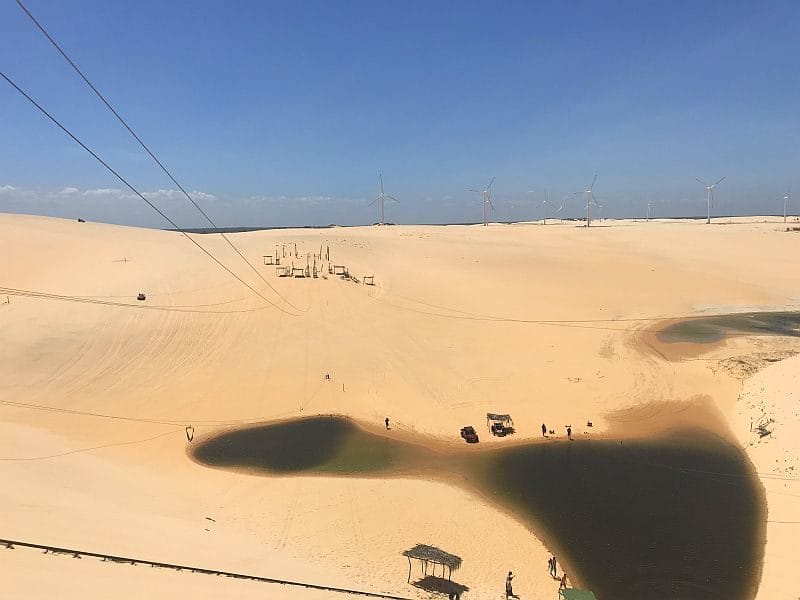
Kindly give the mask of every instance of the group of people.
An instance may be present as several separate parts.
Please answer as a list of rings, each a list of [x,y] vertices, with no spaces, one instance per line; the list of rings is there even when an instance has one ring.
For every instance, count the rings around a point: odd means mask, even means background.
[[[566,572],[563,573],[561,578],[558,577],[557,572],[557,561],[554,555],[548,560],[548,569],[551,576],[555,579],[560,579],[560,584],[559,589],[567,588],[567,576]]]
[[[541,426],[542,436],[545,437],[547,436],[547,432],[548,430],[546,424],[543,423]],[[566,431],[568,439],[570,439],[571,441],[572,430],[571,426],[566,426]]]
[[[559,589],[567,588],[567,575],[565,571],[560,579],[557,573],[557,562],[555,556],[551,556],[548,560],[548,571],[552,578],[559,580]],[[517,598],[513,592],[513,586],[512,582],[514,577],[513,571],[509,571],[505,583],[506,599],[511,598]]]

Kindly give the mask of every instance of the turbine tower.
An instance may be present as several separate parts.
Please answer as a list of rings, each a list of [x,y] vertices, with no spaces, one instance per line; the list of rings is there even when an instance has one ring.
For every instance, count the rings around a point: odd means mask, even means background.
[[[548,198],[548,193],[545,187],[544,194],[544,198],[542,202],[543,210],[543,225],[546,225],[547,223],[548,206],[550,205]]]
[[[707,224],[710,224],[710,212],[713,202],[714,188],[723,181],[727,177],[725,176],[713,184],[710,185],[703,181],[698,178],[695,179],[705,186],[707,194]]]
[[[595,174],[591,184],[588,189],[580,192],[575,192],[574,196],[575,195],[586,194],[586,226],[589,227],[591,222],[591,205],[594,204],[599,206],[593,193],[593,188],[597,178],[597,174]]]
[[[482,198],[483,204],[483,223],[486,227],[488,223],[488,210],[490,206],[493,211],[494,207],[491,201],[491,190],[495,177],[493,177],[486,188],[482,190],[474,189],[470,189],[470,191],[480,194]]]
[[[651,213],[652,201],[650,200],[648,200],[647,205],[647,214],[646,221],[649,222]]]
[[[382,178],[382,174],[379,174],[380,188],[380,195],[371,202],[370,202],[368,206],[373,206],[376,202],[380,201],[381,211],[381,216],[380,225],[385,225],[384,208],[384,201],[386,197],[398,203],[400,202],[396,198],[391,195],[384,192],[384,188]]]
[[[790,199],[791,199],[791,185],[786,193],[782,197],[784,202],[783,217],[783,222],[786,223],[787,221],[787,211]]]

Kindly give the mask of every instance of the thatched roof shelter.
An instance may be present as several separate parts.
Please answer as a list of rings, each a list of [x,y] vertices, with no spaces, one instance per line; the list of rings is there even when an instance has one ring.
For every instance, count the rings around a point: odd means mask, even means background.
[[[410,582],[411,570],[411,558],[420,560],[423,570],[423,574],[427,574],[427,567],[428,563],[432,563],[435,573],[435,565],[442,565],[442,573],[444,576],[444,567],[448,568],[448,578],[450,578],[452,571],[460,568],[462,561],[460,557],[449,553],[436,547],[423,544],[418,544],[412,548],[401,553],[409,559],[409,575],[408,579]]]
[[[496,421],[504,423],[510,423],[513,427],[513,419],[509,414],[505,414],[487,413],[487,423],[490,421]]]

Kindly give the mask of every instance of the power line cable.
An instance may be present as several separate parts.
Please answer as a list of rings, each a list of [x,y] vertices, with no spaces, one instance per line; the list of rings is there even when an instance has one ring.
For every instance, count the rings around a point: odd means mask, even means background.
[[[137,196],[147,204],[193,244],[222,268],[260,298],[282,312],[295,316],[290,312],[274,303],[249,284],[218,259],[209,251],[195,240],[185,231],[181,228],[168,216],[143,195],[131,184],[98,155],[79,139],[3,72],[0,70],[0,76],[15,89],[41,112],[102,165]]]
[[[185,189],[128,124],[103,95],[91,82],[75,63],[45,29],[21,1],[17,0],[17,3],[42,33],[97,96],[114,115],[140,145],[190,202],[203,216],[214,229],[219,228],[209,216],[195,201]],[[224,232],[220,232],[221,236],[228,244],[261,280],[279,297],[288,305],[296,310],[301,311],[295,306],[267,281],[255,267],[227,237]]]
[[[136,304],[79,296],[73,296],[13,288],[0,287],[0,294],[14,296],[48,300],[56,300],[70,302],[129,308],[170,312],[208,314],[225,314],[249,313],[261,310],[267,307],[261,306],[256,308],[223,310],[205,310],[203,307],[241,301],[239,300],[215,304],[203,305],[170,306],[156,305]]]
[[[43,460],[47,460],[96,450],[114,447],[135,445],[151,441],[179,432],[185,431],[181,428],[164,432],[154,436],[143,439],[125,442],[110,443],[102,445],[72,450],[50,455],[46,455],[33,457],[0,457],[0,461],[9,462],[29,462]]]
[[[282,413],[265,416],[252,417],[239,419],[201,420],[192,418],[172,419],[161,419],[142,417],[134,417],[115,414],[99,413],[59,407],[12,401],[0,400],[0,405],[4,406],[78,416],[100,418],[131,422],[164,425],[184,425],[189,423],[198,427],[219,427],[263,423],[268,419],[272,420],[283,417],[296,415],[296,411],[287,411]]]

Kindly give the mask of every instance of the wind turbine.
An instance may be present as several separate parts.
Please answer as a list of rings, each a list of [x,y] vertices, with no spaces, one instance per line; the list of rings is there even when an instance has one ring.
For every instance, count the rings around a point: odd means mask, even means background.
[[[650,200],[648,200],[647,205],[647,212],[646,221],[649,222],[651,213],[652,201]]]
[[[382,174],[379,174],[380,186],[380,195],[367,205],[372,207],[376,202],[380,201],[381,211],[381,216],[380,225],[385,225],[384,210],[384,199],[388,198],[398,203],[400,202],[396,198],[391,195],[384,192],[383,180],[382,179]]]
[[[713,204],[713,200],[714,188],[723,181],[727,177],[725,176],[713,184],[710,185],[703,181],[698,178],[695,179],[705,186],[707,193],[707,224],[710,224],[710,211]]]
[[[786,223],[787,221],[787,211],[790,199],[791,199],[791,185],[786,193],[782,197],[784,203],[783,218],[783,222]]]
[[[483,204],[483,216],[484,226],[487,226],[488,222],[487,217],[488,209],[490,206],[493,211],[494,207],[491,201],[491,190],[495,177],[493,177],[486,188],[483,190],[474,189],[470,189],[470,191],[480,194],[482,198]]]
[[[587,190],[582,191],[573,193],[575,195],[586,194],[586,226],[589,227],[591,222],[591,205],[594,204],[600,208],[593,193],[593,188],[597,178],[597,174],[595,174],[591,184]]]
[[[548,199],[548,193],[546,188],[544,191],[544,199],[542,200],[543,214],[543,225],[547,225],[548,206],[552,205],[551,204]]]

